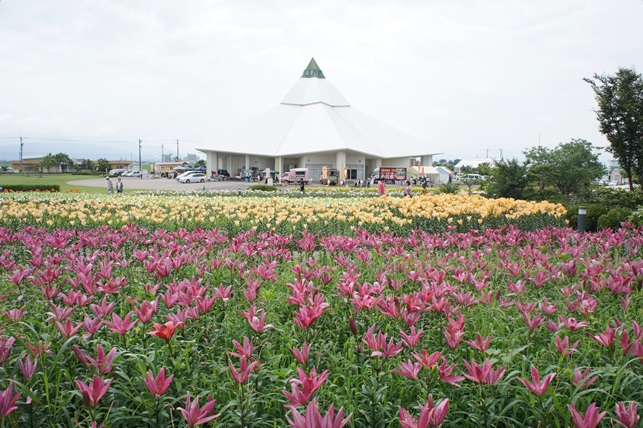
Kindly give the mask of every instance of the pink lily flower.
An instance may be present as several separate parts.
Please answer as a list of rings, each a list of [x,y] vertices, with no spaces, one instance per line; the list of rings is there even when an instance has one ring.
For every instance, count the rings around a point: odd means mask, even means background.
[[[117,351],[116,347],[112,348],[106,356],[104,350],[100,344],[97,344],[97,357],[98,358],[94,359],[88,356],[86,357],[88,362],[96,368],[100,372],[104,374],[109,373],[112,369],[112,362],[115,356]]]
[[[302,345],[301,350],[296,348],[292,348],[290,349],[294,356],[297,362],[304,366],[306,365],[307,360],[309,356],[312,345],[308,345],[305,341]]]
[[[606,411],[599,413],[599,409],[595,403],[590,404],[586,411],[585,415],[584,415],[576,410],[576,403],[571,404],[573,405],[568,405],[568,409],[572,412],[572,421],[576,428],[596,428],[601,420],[607,412]]]
[[[14,337],[10,337],[7,339],[3,337],[0,337],[0,366],[7,359],[12,349],[15,339]]]
[[[214,415],[213,412],[216,401],[212,399],[211,394],[208,398],[208,402],[202,409],[199,405],[197,396],[193,402],[188,391],[187,395],[185,408],[178,408],[186,421],[189,428],[204,424],[219,417],[219,414]]]
[[[433,403],[432,395],[429,395],[429,399],[427,404],[421,407],[420,414],[417,420],[407,411],[401,407],[399,407],[400,421],[401,428],[426,428],[429,426],[435,427],[440,425],[444,419],[448,411],[449,403],[449,399],[443,399],[437,407]]]
[[[129,312],[124,318],[122,318],[112,311],[112,321],[103,321],[103,323],[109,327],[111,331],[118,334],[125,335],[134,327],[137,322],[137,320],[132,321],[131,319],[133,312]]]
[[[418,380],[418,376],[422,368],[422,364],[412,362],[412,360],[408,359],[407,362],[399,362],[399,370],[391,370],[392,374],[393,373],[399,374],[413,380]]]
[[[255,305],[252,305],[248,311],[239,311],[248,322],[249,322],[250,326],[255,332],[260,333],[264,330],[270,328],[274,328],[274,325],[270,324],[265,324],[266,318],[266,313],[262,313],[260,319],[257,315],[263,311],[256,309]]]
[[[430,369],[435,366],[442,356],[443,352],[441,351],[437,351],[429,355],[427,351],[423,349],[421,355],[417,353],[412,353],[412,355],[424,368]]]
[[[242,356],[240,360],[240,368],[238,372],[232,363],[232,361],[229,365],[229,369],[233,378],[237,383],[242,384],[247,382],[249,378],[250,373],[256,370],[259,365],[259,361],[254,361],[249,364],[246,356]]]
[[[151,394],[158,398],[166,393],[170,385],[174,375],[170,375],[170,376],[166,378],[166,370],[163,366],[156,377],[153,376],[153,372],[151,370],[147,372],[147,376],[143,380],[145,385]]]
[[[295,407],[303,405],[309,402],[316,390],[320,388],[323,383],[327,380],[329,370],[326,370],[318,376],[315,368],[312,369],[308,376],[303,369],[299,368],[297,369],[299,378],[294,378],[290,380],[292,393],[288,393],[287,391],[281,391],[291,403],[285,407]],[[301,385],[301,391],[299,388],[296,384]]]
[[[342,428],[348,423],[352,416],[351,413],[347,418],[343,418],[343,408],[340,409],[335,417],[335,413],[334,404],[331,404],[328,411],[325,416],[321,415],[317,401],[313,400],[308,405],[305,412],[305,416],[301,414],[294,408],[292,412],[292,419],[286,414],[286,419],[292,428]]]
[[[488,348],[490,344],[490,341],[492,337],[492,335],[488,335],[487,337],[483,339],[481,335],[478,333],[475,341],[470,341],[472,340],[465,342],[468,344],[475,349],[476,349],[484,353]]]
[[[6,417],[12,412],[18,408],[15,404],[21,393],[19,393],[14,396],[13,393],[13,385],[11,381],[8,387],[5,391],[0,391],[0,420]]]
[[[590,378],[590,369],[588,366],[583,373],[580,369],[575,369],[573,376],[572,384],[578,387],[579,385],[581,390],[585,390],[597,381],[599,377],[595,376]]]
[[[415,326],[411,326],[411,331],[409,335],[404,332],[400,330],[400,335],[402,336],[402,340],[405,345],[411,348],[415,347],[419,341],[423,332],[423,328],[416,332]]]
[[[34,375],[37,364],[37,360],[32,361],[31,356],[27,354],[23,360],[19,360],[19,367],[21,372],[25,378],[27,380],[31,379]]]
[[[244,356],[248,359],[252,359],[253,350],[254,348],[252,342],[245,336],[243,340],[243,345],[233,339],[233,344],[238,352],[232,352],[228,351],[229,354],[237,358],[240,358]]]
[[[626,409],[624,402],[620,402],[616,404],[616,414],[619,419],[615,422],[619,425],[625,428],[636,428],[637,425],[640,419],[638,415],[637,406],[636,402],[630,402]]]
[[[108,390],[111,384],[112,380],[106,383],[105,382],[105,378],[94,375],[93,380],[87,386],[84,382],[77,380],[74,381],[80,391],[81,391],[82,395],[83,404],[88,407],[95,407]]]
[[[20,321],[24,315],[26,309],[24,305],[21,309],[14,308],[9,311],[4,311],[2,312],[4,316],[14,323]]]
[[[612,343],[615,337],[616,330],[612,328],[608,327],[607,327],[605,331],[596,335],[591,335],[590,333],[590,336],[600,344],[606,347],[609,347]]]
[[[587,327],[589,325],[587,322],[583,321],[578,321],[574,318],[570,318],[568,319],[562,316],[559,316],[559,322],[563,324],[571,331],[575,331],[581,328]]]
[[[442,364],[438,368],[440,373],[439,375],[439,379],[444,382],[460,388],[459,382],[460,382],[466,378],[463,376],[453,376],[451,375],[455,367],[455,364],[448,365],[446,358],[442,357]]]
[[[464,335],[464,331],[456,328],[451,325],[444,327],[444,333],[447,345],[451,350],[456,349],[459,345],[461,341],[462,336]]]
[[[552,373],[546,376],[541,383],[540,375],[538,371],[535,366],[531,366],[531,372],[533,383],[521,377],[516,377],[520,382],[531,391],[538,396],[542,396],[546,391],[550,383],[555,377],[557,373]]]
[[[557,336],[555,340],[555,344],[558,351],[561,355],[565,357],[571,355],[575,350],[578,345],[579,345],[580,341],[576,342],[570,346],[569,343],[569,337],[565,336],[562,340]]]
[[[78,330],[82,325],[82,324],[76,325],[78,326],[73,326],[70,319],[68,317],[63,325],[62,323],[61,325],[60,321],[55,321],[55,324],[62,334],[68,339],[73,336],[75,335]]]

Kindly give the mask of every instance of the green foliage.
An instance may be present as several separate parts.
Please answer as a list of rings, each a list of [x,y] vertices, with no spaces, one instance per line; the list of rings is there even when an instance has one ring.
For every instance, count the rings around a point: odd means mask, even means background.
[[[249,190],[257,191],[270,192],[275,192],[278,190],[275,186],[263,185],[251,185],[253,186],[249,186]]]
[[[597,229],[600,230],[604,228],[609,228],[614,230],[618,230],[621,226],[621,223],[628,221],[629,217],[632,213],[632,210],[625,208],[616,208],[611,210],[607,213],[600,216],[597,223]]]
[[[601,216],[608,213],[609,209],[603,205],[595,204],[586,204],[586,220],[585,231],[594,232],[598,230],[598,221]],[[578,211],[579,205],[569,207],[565,217],[569,222],[569,226],[576,228],[578,224]]]
[[[102,172],[108,173],[111,168],[110,162],[106,159],[105,158],[101,158],[96,161],[96,167],[97,171]]]
[[[205,160],[201,159],[200,159],[193,164],[193,168],[197,168],[201,166],[207,166]]]
[[[615,76],[594,74],[594,79],[583,79],[592,86],[598,106],[596,113],[600,125],[600,129],[610,143],[609,151],[613,153],[619,164],[629,180],[631,191],[634,173],[643,178],[643,78],[633,69],[619,68]]]
[[[634,210],[643,205],[643,191],[640,189],[636,189],[632,191],[621,189],[615,189],[608,187],[599,187],[590,195],[589,202],[603,205],[612,208],[619,207]]]
[[[0,186],[4,192],[60,192],[60,185],[56,184],[39,184],[35,185],[27,184],[11,184]]]
[[[553,149],[540,146],[531,148],[524,152],[528,165],[527,179],[537,187],[542,190],[550,186],[556,187],[564,197],[586,193],[590,187],[592,181],[602,176],[604,168],[590,142],[580,139],[573,139],[568,143],[562,143]]]
[[[525,189],[528,183],[526,176],[527,172],[526,166],[519,163],[515,158],[509,161],[503,160],[496,162],[496,167],[490,170],[491,175],[487,181],[486,190],[488,195],[492,197],[499,197],[519,199],[523,199]]]
[[[44,171],[50,172],[52,169],[56,172],[67,172],[71,169],[73,169],[74,162],[67,154],[63,153],[58,153],[54,155],[50,153],[44,156],[39,165],[40,168]]]
[[[452,183],[444,183],[439,186],[437,191],[438,193],[453,194],[457,194],[460,190],[459,184],[451,182]]]

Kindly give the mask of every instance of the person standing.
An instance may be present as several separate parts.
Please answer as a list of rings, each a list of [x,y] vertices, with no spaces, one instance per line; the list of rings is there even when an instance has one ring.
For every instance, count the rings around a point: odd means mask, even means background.
[[[123,192],[123,183],[121,177],[118,177],[116,185],[116,190],[118,194],[124,193]]]
[[[410,183],[408,180],[406,180],[403,189],[403,196],[406,197],[408,196],[410,198],[412,197]]]
[[[113,194],[114,191],[113,184],[109,177],[106,177],[107,183],[107,190],[108,194]]]
[[[300,182],[300,190],[301,194],[304,194],[305,192],[305,183],[303,179],[301,179]]]
[[[385,187],[384,180],[379,180],[379,182],[378,191],[380,196],[384,196],[386,191],[385,192]]]

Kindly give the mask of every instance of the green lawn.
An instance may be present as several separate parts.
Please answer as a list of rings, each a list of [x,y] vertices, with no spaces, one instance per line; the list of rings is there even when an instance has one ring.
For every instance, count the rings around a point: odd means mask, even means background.
[[[42,184],[60,185],[61,192],[68,192],[71,188],[80,189],[80,193],[106,193],[106,188],[80,186],[70,186],[67,182],[71,181],[95,178],[95,176],[87,176],[67,174],[43,174],[41,175],[37,173],[27,174],[8,174],[4,173],[0,175],[0,187],[7,185],[23,184],[44,185]]]

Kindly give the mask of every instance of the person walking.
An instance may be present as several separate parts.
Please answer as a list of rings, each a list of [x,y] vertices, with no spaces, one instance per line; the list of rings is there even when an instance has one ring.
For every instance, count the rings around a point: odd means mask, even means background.
[[[107,190],[108,194],[113,194],[114,190],[113,184],[109,177],[106,177],[107,183]]]
[[[384,196],[386,191],[385,192],[385,187],[384,180],[379,180],[379,182],[378,191],[380,196]]]
[[[300,182],[300,190],[301,194],[304,194],[305,192],[305,183],[303,179],[301,179]]]
[[[121,177],[118,177],[116,185],[116,190],[118,194],[124,193],[123,192],[123,183]]]

